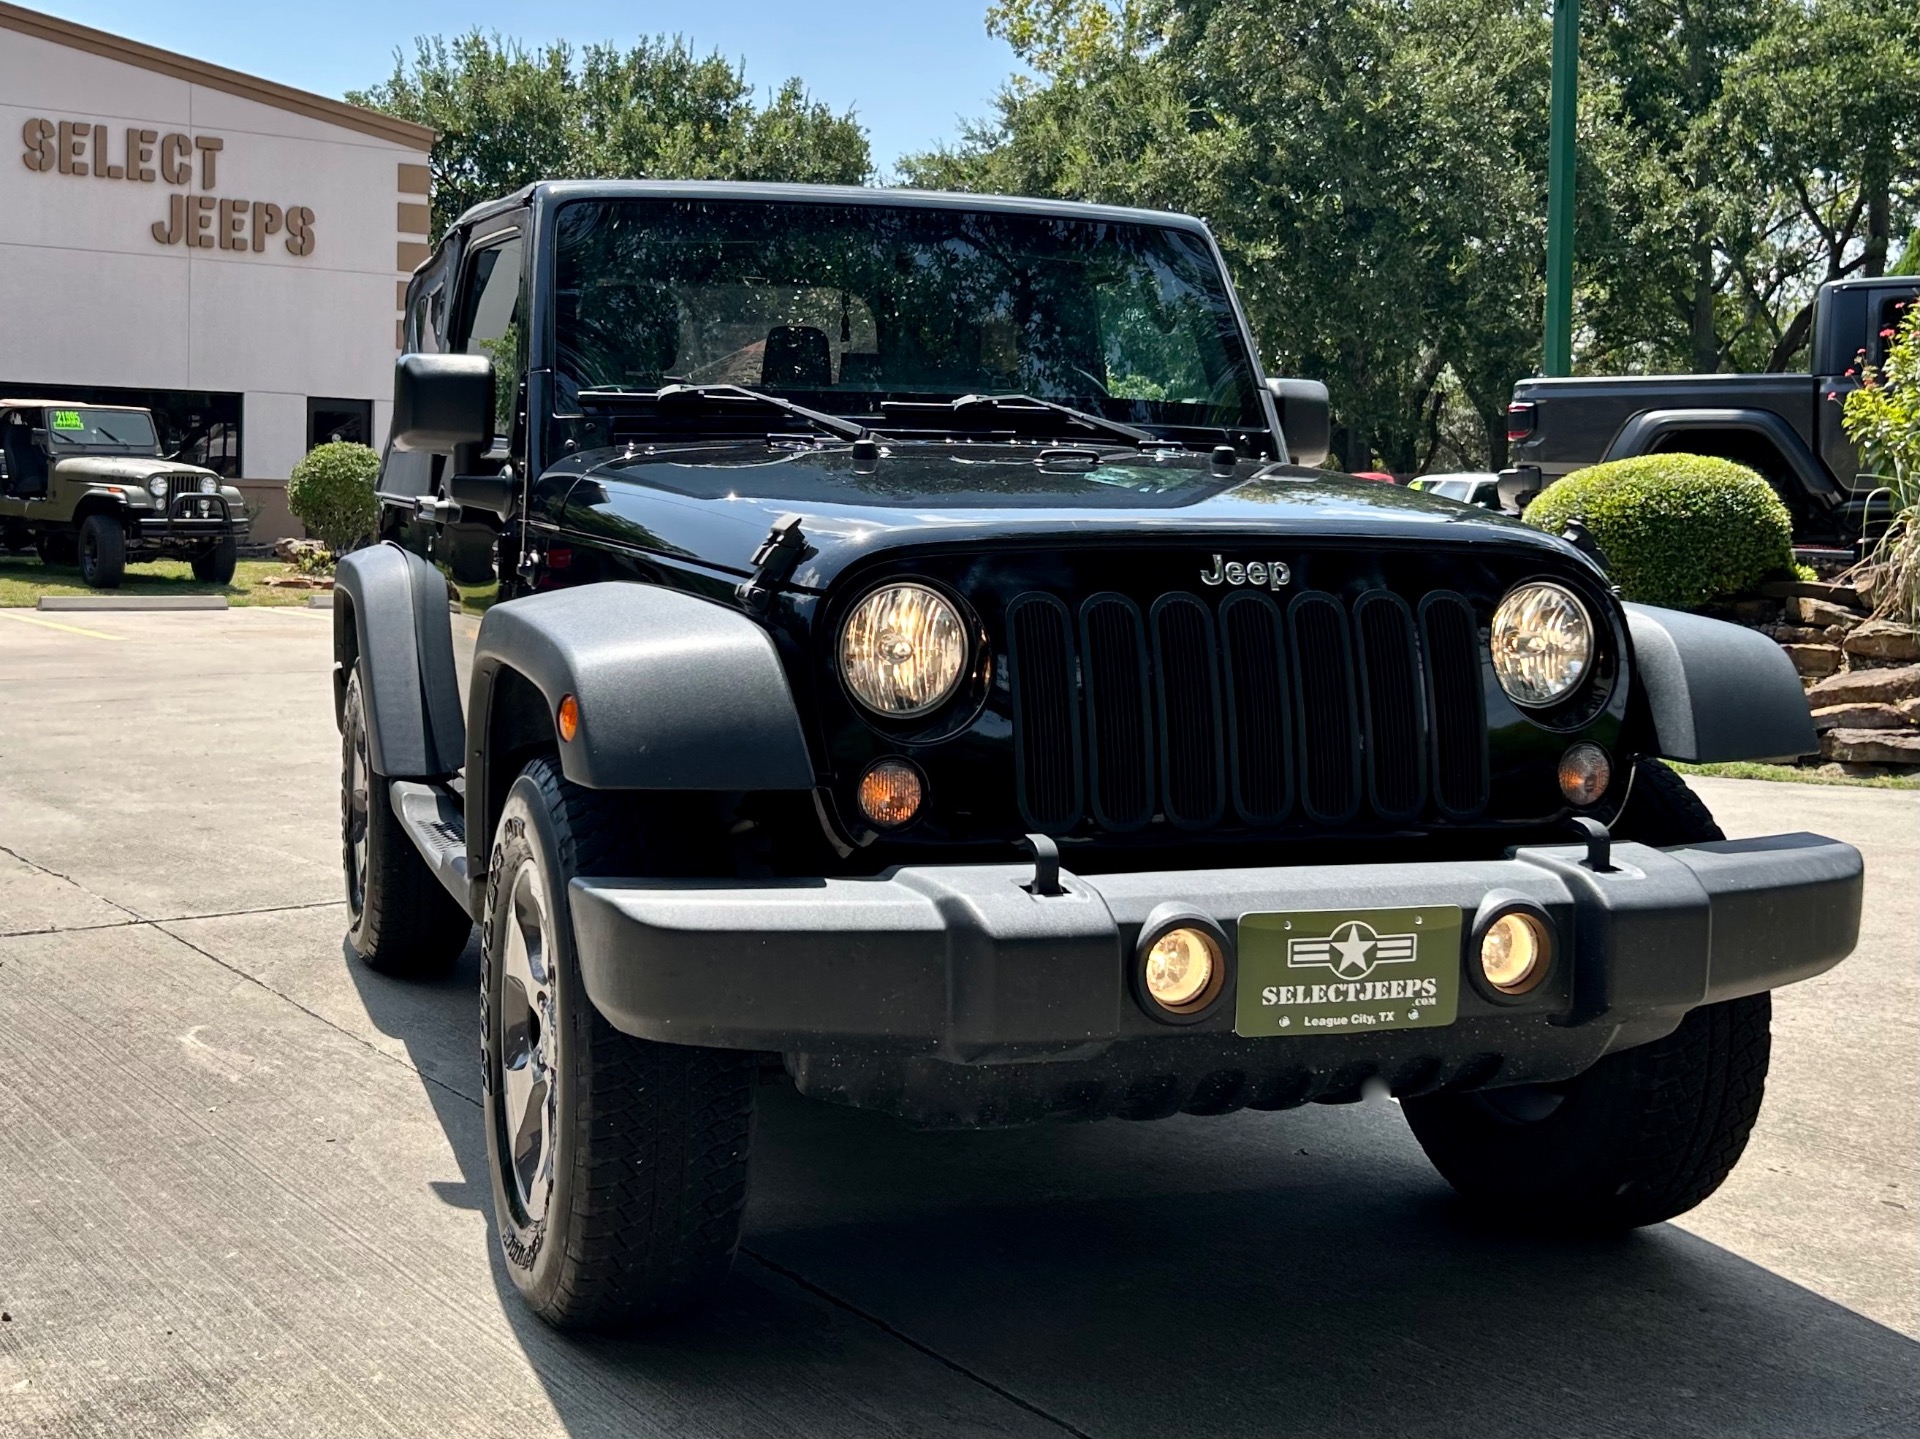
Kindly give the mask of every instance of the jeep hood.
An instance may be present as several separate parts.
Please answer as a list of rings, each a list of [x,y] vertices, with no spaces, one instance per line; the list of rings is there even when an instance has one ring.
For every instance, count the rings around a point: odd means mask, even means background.
[[[1075,545],[1270,537],[1339,539],[1438,546],[1498,545],[1576,554],[1569,545],[1506,517],[1411,490],[1305,468],[1242,461],[1229,473],[1203,453],[989,443],[883,441],[878,463],[857,464],[851,446],[730,443],[596,451],[572,457],[533,486],[532,510],[567,533],[744,575],[773,522],[797,514],[810,549],[791,581],[799,589],[823,589],[847,566],[877,553],[930,545]]]
[[[191,464],[149,456],[120,456],[84,454],[59,458],[53,461],[53,474],[59,478],[87,482],[144,486],[147,480],[157,474],[176,475],[180,474],[207,475],[214,472]]]

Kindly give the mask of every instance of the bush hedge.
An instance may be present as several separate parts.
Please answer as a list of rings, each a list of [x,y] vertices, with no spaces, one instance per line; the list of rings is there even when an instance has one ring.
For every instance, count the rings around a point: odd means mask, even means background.
[[[1770,485],[1754,470],[1724,459],[1686,454],[1659,454],[1599,464],[1576,472],[1545,489],[1525,511],[1526,523],[1557,534],[1573,519],[1580,520],[1605,554],[1611,576],[1628,599],[1669,607],[1690,608],[1740,592],[1771,576],[1794,574],[1790,514]]]
[[[337,556],[345,553],[371,533],[379,515],[374,486],[380,463],[378,453],[363,444],[333,441],[314,448],[296,464],[289,479],[287,493],[289,509]]]

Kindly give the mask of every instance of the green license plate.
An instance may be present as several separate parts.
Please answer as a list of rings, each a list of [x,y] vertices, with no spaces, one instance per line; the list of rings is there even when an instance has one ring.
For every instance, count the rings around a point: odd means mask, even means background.
[[[1241,1036],[1292,1036],[1446,1026],[1455,1021],[1460,981],[1462,912],[1458,906],[1251,913],[1239,919],[1239,970],[1235,1030]]]

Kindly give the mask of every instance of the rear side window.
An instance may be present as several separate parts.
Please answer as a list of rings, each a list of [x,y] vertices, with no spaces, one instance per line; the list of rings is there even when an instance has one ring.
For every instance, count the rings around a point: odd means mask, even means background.
[[[524,368],[526,334],[523,320],[522,239],[518,234],[475,251],[469,264],[456,349],[463,354],[485,354],[493,360],[496,373],[496,435],[508,436],[511,432],[519,376]]]

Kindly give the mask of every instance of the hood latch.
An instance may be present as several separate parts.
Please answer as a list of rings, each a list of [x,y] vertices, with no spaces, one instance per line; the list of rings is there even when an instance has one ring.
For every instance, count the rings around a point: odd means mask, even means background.
[[[750,613],[764,617],[770,608],[776,591],[790,579],[808,548],[802,529],[802,516],[787,513],[777,520],[750,559],[755,573],[735,589],[737,598]]]

